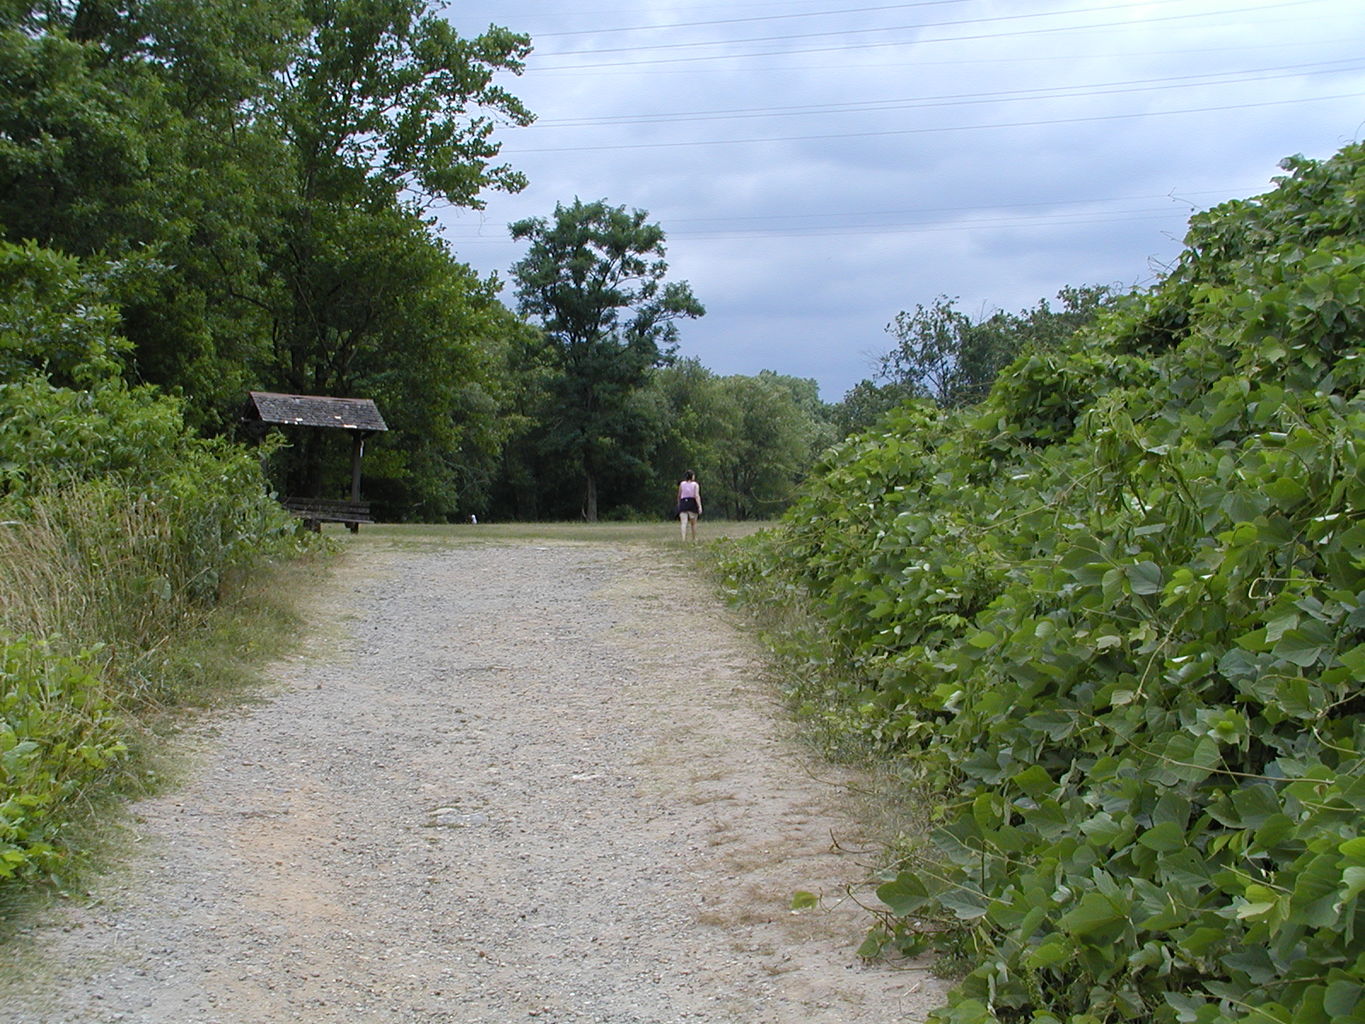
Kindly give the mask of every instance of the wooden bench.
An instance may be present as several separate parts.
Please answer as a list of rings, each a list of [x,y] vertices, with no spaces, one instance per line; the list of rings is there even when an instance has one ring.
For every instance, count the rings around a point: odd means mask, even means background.
[[[292,513],[302,519],[306,528],[319,533],[322,522],[343,522],[352,533],[357,533],[360,523],[375,523],[370,514],[370,503],[338,499],[306,498],[282,498],[282,504]]]

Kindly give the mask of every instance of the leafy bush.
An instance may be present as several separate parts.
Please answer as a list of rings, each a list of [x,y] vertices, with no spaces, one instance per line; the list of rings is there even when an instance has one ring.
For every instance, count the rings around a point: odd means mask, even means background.
[[[60,868],[65,855],[63,839],[80,795],[123,753],[125,731],[119,722],[175,694],[183,686],[169,653],[178,635],[215,605],[227,574],[296,548],[294,523],[267,492],[257,455],[229,445],[195,438],[184,423],[180,403],[149,388],[128,388],[118,376],[118,355],[125,348],[103,298],[103,274],[45,250],[0,245],[0,881],[42,879]]]
[[[119,723],[96,674],[91,652],[72,658],[55,653],[40,641],[22,637],[0,644],[0,798],[0,880],[55,874],[64,860],[61,850],[62,807],[127,752],[119,734]]]
[[[1326,163],[1292,160],[1277,192],[1195,217],[1182,260],[1167,282],[1113,311],[1064,349],[1021,357],[978,408],[949,416],[915,405],[838,452],[776,535],[731,566],[737,588],[789,586],[820,622],[823,644],[806,657],[830,665],[811,711],[914,761],[945,796],[929,853],[903,865],[878,890],[888,910],[865,948],[916,951],[937,940],[971,951],[974,966],[936,1019],[945,1022],[1335,1022],[1364,1020],[1365,841],[1360,835],[1365,743],[1365,411],[1362,333],[1365,244],[1359,212],[1365,149],[1353,145]]]

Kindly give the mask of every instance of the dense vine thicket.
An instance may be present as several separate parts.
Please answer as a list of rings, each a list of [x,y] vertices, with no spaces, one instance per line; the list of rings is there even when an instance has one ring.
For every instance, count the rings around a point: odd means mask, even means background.
[[[805,711],[913,761],[945,797],[930,844],[878,889],[888,911],[866,948],[917,950],[936,940],[967,951],[975,965],[935,1019],[944,1022],[1344,1022],[1365,1020],[1365,868],[1362,685],[1365,668],[1365,148],[1354,144],[1327,161],[1290,160],[1271,194],[1225,204],[1193,218],[1181,260],[1159,285],[1108,313],[1066,347],[1020,357],[979,406],[951,414],[913,403],[837,450],[778,529],[730,565],[739,592],[793,595],[818,623],[801,650],[816,679],[804,684]]]

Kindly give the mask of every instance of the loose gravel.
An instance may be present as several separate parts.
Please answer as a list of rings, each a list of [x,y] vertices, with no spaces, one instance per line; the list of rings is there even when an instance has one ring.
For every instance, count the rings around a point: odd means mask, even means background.
[[[132,809],[136,842],[125,864],[98,882],[90,900],[57,906],[1,951],[0,1020],[12,1024],[508,1024],[824,1024],[922,1021],[944,990],[926,971],[860,962],[854,951],[870,919],[847,895],[871,866],[846,772],[818,762],[794,739],[760,671],[760,655],[673,548],[538,540],[413,549],[361,538],[342,559],[327,595],[316,603],[304,653],[273,666],[265,698],[194,729],[185,784]],[[821,894],[817,908],[791,910],[796,890]]]

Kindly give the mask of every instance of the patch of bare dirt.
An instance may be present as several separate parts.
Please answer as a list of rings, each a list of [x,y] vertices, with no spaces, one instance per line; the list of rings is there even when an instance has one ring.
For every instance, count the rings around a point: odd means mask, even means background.
[[[844,894],[868,869],[846,773],[819,764],[793,739],[761,675],[759,654],[677,555],[663,549],[554,542],[401,550],[362,540],[341,563],[305,655],[274,666],[270,697],[198,731],[187,784],[134,808],[138,843],[126,866],[106,879],[88,904],[59,906],[8,948],[0,990],[0,1020],[17,1024],[267,1024],[501,1024],[521,1020],[563,1024],[853,1024],[922,1021],[943,990],[926,972],[861,963],[853,953],[869,920]],[[822,894],[819,908],[791,911],[796,889]]]

